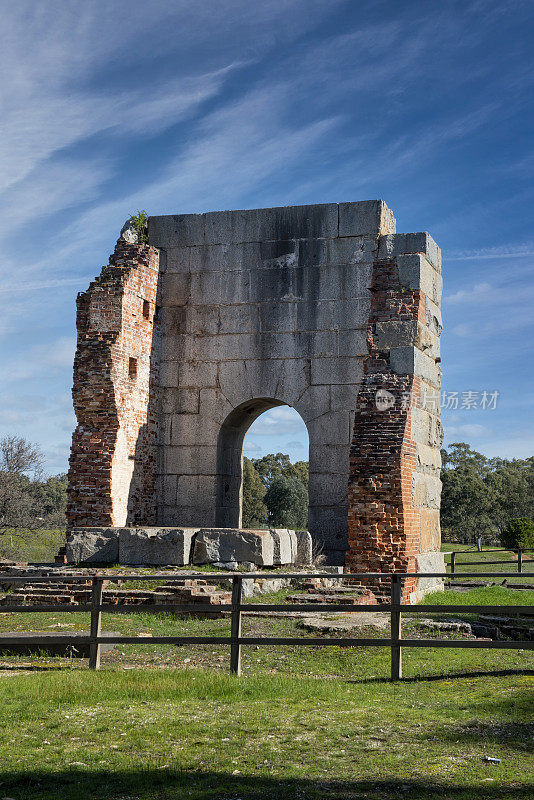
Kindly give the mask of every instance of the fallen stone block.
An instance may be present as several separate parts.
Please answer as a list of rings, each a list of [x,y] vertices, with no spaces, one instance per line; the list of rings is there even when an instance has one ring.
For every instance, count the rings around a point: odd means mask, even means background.
[[[312,564],[313,554],[312,539],[311,534],[307,531],[295,531],[297,546],[296,553],[295,564],[300,566]]]
[[[273,544],[274,548],[273,555],[273,561],[274,565],[278,565],[293,564],[295,560],[297,548],[295,532],[287,529],[271,529],[270,532],[273,539]]]
[[[217,529],[212,529],[201,529],[195,538],[193,553],[193,563],[197,564],[235,561],[240,563],[245,562],[251,562],[259,566],[273,566],[274,544],[270,531],[257,531],[225,528]]]
[[[65,545],[67,563],[114,563],[118,562],[119,544],[119,528],[79,528],[72,531]]]
[[[119,538],[119,563],[123,564],[138,565],[142,564],[151,565],[170,565],[183,566],[189,564],[191,552],[193,536],[198,529],[192,528],[126,528],[121,530]]]

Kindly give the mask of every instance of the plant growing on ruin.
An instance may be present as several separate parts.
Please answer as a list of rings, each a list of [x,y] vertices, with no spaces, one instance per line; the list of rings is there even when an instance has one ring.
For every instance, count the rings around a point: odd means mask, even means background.
[[[132,215],[130,219],[131,225],[135,230],[137,234],[137,240],[139,244],[148,244],[148,213],[144,210],[139,210],[136,215]]]

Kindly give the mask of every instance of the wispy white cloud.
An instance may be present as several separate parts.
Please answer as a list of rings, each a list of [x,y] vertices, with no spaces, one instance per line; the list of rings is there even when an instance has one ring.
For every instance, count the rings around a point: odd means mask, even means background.
[[[446,262],[471,260],[478,261],[484,261],[494,259],[522,258],[534,255],[534,242],[521,243],[490,247],[459,251],[452,250],[447,252],[446,257]]]
[[[253,424],[249,430],[249,435],[256,437],[271,437],[275,436],[300,435],[301,439],[307,441],[308,435],[306,427],[304,422],[296,410],[287,406],[279,406],[263,413]]]
[[[466,424],[454,425],[445,425],[444,432],[445,430],[445,436],[447,440],[451,440],[451,437],[455,437],[462,436],[470,438],[480,438],[484,436],[488,437],[492,432],[490,429],[483,425],[478,423],[464,423]]]

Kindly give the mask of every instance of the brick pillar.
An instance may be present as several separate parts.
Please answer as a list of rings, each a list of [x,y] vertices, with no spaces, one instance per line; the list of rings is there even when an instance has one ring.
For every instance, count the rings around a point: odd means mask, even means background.
[[[119,238],[114,252],[100,274],[77,299],[77,322],[78,340],[74,366],[73,399],[77,422],[72,442],[70,461],[67,518],[67,528],[91,526],[122,526],[128,524],[156,524],[155,478],[156,472],[158,328],[157,310],[158,302],[159,251],[148,245],[131,244]]]
[[[347,569],[356,572],[408,572],[443,571],[443,560],[439,552],[439,522],[441,425],[439,420],[440,362],[439,352],[441,277],[439,273],[439,250],[427,234],[394,234],[381,237],[371,281],[371,307],[367,333],[367,356],[355,414],[350,459]],[[437,584],[430,579],[425,583],[418,580],[405,581],[404,600],[413,601]],[[389,582],[369,581],[375,594],[389,593]]]

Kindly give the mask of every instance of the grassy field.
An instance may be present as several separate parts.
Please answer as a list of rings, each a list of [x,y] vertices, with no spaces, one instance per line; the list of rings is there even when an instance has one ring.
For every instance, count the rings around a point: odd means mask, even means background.
[[[440,677],[391,685],[359,669],[349,680],[261,673],[242,678],[190,669],[157,671],[107,669],[98,674],[66,669],[24,674],[11,673],[0,680],[0,796],[20,800],[31,798],[146,800],[178,798],[230,800],[241,798],[353,798],[442,798],[453,800],[518,800],[532,797],[533,775],[529,697],[534,677],[508,671],[482,676],[473,674],[452,680]],[[502,759],[497,765],[484,760],[486,756]]]
[[[147,636],[143,644],[122,646],[103,655],[101,672],[89,673],[86,660],[46,657],[0,657],[0,800],[56,800],[170,800],[175,798],[315,800],[322,798],[368,799],[526,800],[534,795],[532,700],[534,654],[525,650],[404,649],[404,681],[389,684],[390,652],[385,648],[243,647],[243,677],[229,676],[229,646],[204,645],[183,647],[150,644],[150,635],[229,635],[228,619],[179,619],[170,614],[105,613],[103,629]],[[0,614],[0,630],[88,631],[89,615],[57,613]],[[526,605],[533,593],[495,586],[430,595],[425,601],[439,603]],[[243,635],[315,637],[295,620],[244,616]],[[404,618],[404,636],[442,639],[446,634],[420,628],[415,617]],[[389,632],[366,627],[363,636],[387,637]],[[260,599],[283,601],[286,591]],[[501,759],[499,763],[487,762],[486,757]]]
[[[59,549],[65,542],[65,530],[40,530],[38,531],[23,531],[3,533],[0,537],[0,558],[17,561],[40,562],[52,562]]]
[[[456,551],[455,574],[467,573],[496,572],[494,573],[512,572],[517,574],[506,579],[509,583],[527,583],[534,584],[534,577],[523,576],[517,573],[517,555],[510,551],[490,552],[494,548],[486,547],[479,553],[473,545],[449,544],[443,544],[441,548],[445,555],[446,569],[450,573],[451,551]],[[534,551],[523,554],[523,572],[534,573]],[[502,561],[506,563],[491,565],[490,561]],[[464,562],[477,562],[469,565],[464,565]],[[463,579],[469,582],[477,581],[473,579]]]

